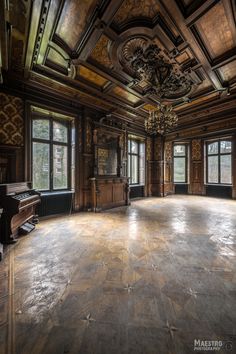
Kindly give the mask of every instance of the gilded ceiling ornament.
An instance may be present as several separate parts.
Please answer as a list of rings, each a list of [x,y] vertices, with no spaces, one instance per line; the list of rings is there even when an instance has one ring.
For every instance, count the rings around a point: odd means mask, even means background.
[[[163,135],[167,132],[171,131],[173,128],[177,126],[178,118],[171,105],[167,105],[159,104],[155,110],[149,112],[149,116],[145,121],[145,129],[148,134],[152,135],[156,135],[158,134]]]
[[[190,93],[194,84],[191,78],[186,73],[182,73],[180,68],[177,64],[172,62],[169,56],[155,44],[149,43],[145,38],[133,38],[125,43],[122,49],[122,57],[121,62],[126,68],[127,66],[139,82],[144,81],[148,83],[144,93],[148,93],[152,95],[156,95],[160,99],[178,99],[183,97]]]

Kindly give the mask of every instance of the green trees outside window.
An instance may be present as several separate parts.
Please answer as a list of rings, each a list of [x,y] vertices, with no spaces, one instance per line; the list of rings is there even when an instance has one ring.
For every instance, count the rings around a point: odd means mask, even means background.
[[[70,188],[70,177],[71,173],[70,169],[71,157],[70,159],[71,149],[70,126],[68,121],[58,120],[49,116],[49,118],[32,118],[32,172],[33,188],[44,191],[62,190]]]
[[[174,183],[187,183],[187,154],[188,152],[186,144],[178,144],[174,145]]]
[[[206,183],[211,184],[232,184],[232,142],[229,140],[219,140],[206,143]]]

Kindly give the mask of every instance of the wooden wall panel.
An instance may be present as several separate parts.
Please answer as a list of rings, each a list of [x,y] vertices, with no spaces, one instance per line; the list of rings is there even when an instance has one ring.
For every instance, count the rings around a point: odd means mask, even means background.
[[[117,177],[101,177],[95,178],[95,177],[90,179],[91,184],[92,202],[92,211],[100,211],[106,209],[129,204],[129,198],[128,179],[125,177],[121,178]]]
[[[164,195],[172,194],[174,192],[173,175],[173,144],[170,142],[166,142],[164,148]]]
[[[190,144],[190,157],[189,166],[190,170],[189,181],[189,193],[198,195],[205,194],[204,181],[204,161],[203,146],[204,142],[200,139],[193,139]]]

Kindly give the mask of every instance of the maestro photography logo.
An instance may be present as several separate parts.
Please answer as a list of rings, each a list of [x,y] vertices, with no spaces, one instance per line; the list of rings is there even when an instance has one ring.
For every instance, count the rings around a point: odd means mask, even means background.
[[[233,348],[233,344],[231,341],[213,340],[208,340],[194,339],[194,351],[219,351],[222,349],[230,352]]]

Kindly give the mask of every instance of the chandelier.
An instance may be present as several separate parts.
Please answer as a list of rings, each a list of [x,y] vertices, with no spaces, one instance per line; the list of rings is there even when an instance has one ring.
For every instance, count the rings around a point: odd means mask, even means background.
[[[145,121],[145,129],[148,134],[153,135],[159,134],[162,135],[174,128],[177,124],[178,120],[178,118],[171,105],[167,105],[161,104],[156,108],[158,109],[151,111],[149,111],[149,116]]]

